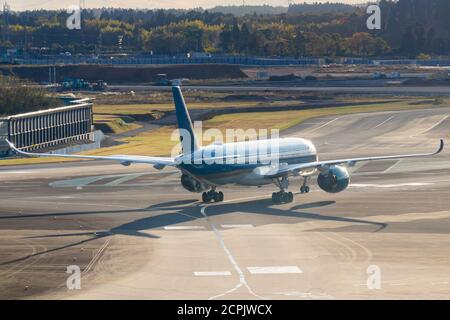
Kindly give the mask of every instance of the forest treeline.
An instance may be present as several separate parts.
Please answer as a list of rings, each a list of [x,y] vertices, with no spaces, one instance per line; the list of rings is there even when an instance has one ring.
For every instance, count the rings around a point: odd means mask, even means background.
[[[38,48],[47,47],[54,53],[64,52],[81,53],[124,52],[162,54],[182,54],[190,51],[207,52],[217,54],[241,54],[263,56],[316,57],[343,57],[347,56],[370,57],[392,56],[415,57],[422,53],[433,55],[447,55],[450,51],[450,0],[404,0],[394,1],[382,0],[380,4],[382,16],[382,29],[369,31],[366,26],[367,15],[364,7],[354,7],[353,11],[347,10],[314,10],[308,5],[308,12],[297,10],[294,6],[285,13],[267,14],[248,14],[241,16],[216,11],[200,10],[145,10],[107,9],[83,10],[82,30],[70,30],[65,27],[68,14],[64,11],[38,11],[14,12],[0,16],[1,41],[0,46],[7,47]],[[8,21],[9,26],[6,30],[5,21]]]

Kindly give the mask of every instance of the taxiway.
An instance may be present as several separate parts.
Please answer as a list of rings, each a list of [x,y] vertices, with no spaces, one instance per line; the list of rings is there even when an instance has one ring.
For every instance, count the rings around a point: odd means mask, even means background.
[[[345,192],[335,195],[322,192],[312,180],[312,193],[296,195],[294,203],[274,206],[270,200],[274,185],[261,188],[221,187],[227,200],[219,204],[202,205],[199,195],[187,193],[179,183],[180,175],[173,169],[158,171],[144,165],[126,167],[104,162],[81,162],[0,168],[0,298],[113,299],[252,299],[427,298],[448,299],[450,294],[450,153],[447,148],[441,155],[432,158],[359,164],[352,169],[351,185]],[[450,130],[450,107],[424,110],[372,113],[325,117],[309,120],[283,134],[311,139],[316,145],[321,159],[343,157],[433,151],[438,145],[438,139],[448,137]],[[68,265],[78,265],[82,272],[81,290],[66,289],[67,269]],[[367,283],[375,267],[380,273],[380,288],[367,287]],[[292,179],[290,189],[297,192],[301,181]]]

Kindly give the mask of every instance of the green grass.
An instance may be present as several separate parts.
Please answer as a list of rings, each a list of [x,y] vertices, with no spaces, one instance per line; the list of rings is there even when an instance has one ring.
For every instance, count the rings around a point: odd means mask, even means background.
[[[165,104],[134,104],[104,105],[102,104],[98,105],[94,105],[94,114],[101,115],[140,115],[151,114],[155,111],[173,111],[174,107],[173,103],[169,103]],[[276,106],[289,106],[298,105],[302,103],[301,101],[277,101],[273,102],[253,101],[240,101],[238,102],[205,102],[187,103],[189,109],[203,109],[226,108],[262,107],[267,106],[267,107]]]

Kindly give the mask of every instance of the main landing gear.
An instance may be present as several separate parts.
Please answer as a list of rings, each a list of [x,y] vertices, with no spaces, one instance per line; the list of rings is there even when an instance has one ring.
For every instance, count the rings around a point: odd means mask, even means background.
[[[272,195],[272,202],[275,204],[288,203],[293,202],[294,197],[292,192],[287,192],[286,190],[288,189],[289,185],[289,181],[287,177],[284,177],[280,178],[282,179],[278,178],[273,182],[280,188],[280,192],[274,192]],[[304,177],[304,181],[301,187],[300,186],[300,191],[302,194],[305,193],[309,193],[311,189],[307,185],[307,184],[309,177]]]
[[[203,192],[202,196],[202,200],[204,203],[208,203],[212,201],[217,202],[221,202],[224,200],[224,196],[223,192],[217,192],[214,188],[207,192]]]
[[[273,182],[280,188],[280,192],[274,192],[272,195],[272,202],[275,204],[288,203],[293,202],[294,197],[292,192],[289,192],[285,191],[289,186],[289,182],[287,177],[280,178],[278,178]]]
[[[288,203],[293,202],[293,199],[294,197],[292,192],[287,192],[281,191],[279,192],[274,192],[272,195],[272,202],[275,204]]]

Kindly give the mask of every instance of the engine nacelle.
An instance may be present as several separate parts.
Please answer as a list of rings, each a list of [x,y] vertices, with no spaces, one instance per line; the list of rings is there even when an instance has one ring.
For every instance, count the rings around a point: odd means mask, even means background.
[[[346,168],[341,166],[332,166],[328,171],[320,173],[317,180],[319,187],[326,192],[331,193],[338,193],[345,190],[348,186],[350,181],[349,174]]]
[[[182,174],[181,179],[181,183],[183,187],[187,190],[191,192],[199,193],[203,191],[209,190],[208,186],[207,186],[195,179],[185,174]]]

